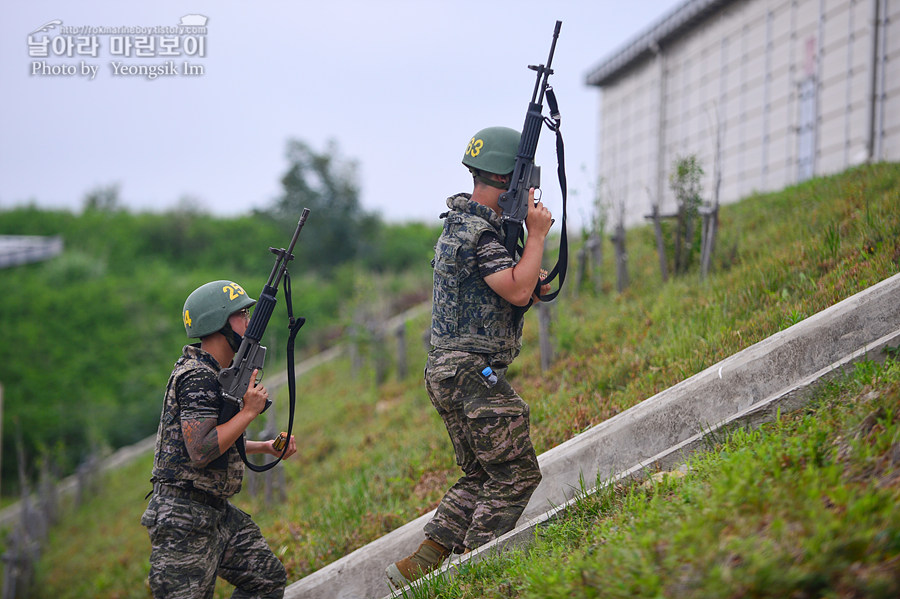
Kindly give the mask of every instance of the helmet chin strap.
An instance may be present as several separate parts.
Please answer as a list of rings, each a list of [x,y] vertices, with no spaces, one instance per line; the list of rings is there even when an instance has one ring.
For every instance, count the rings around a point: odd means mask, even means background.
[[[221,330],[217,331],[225,337],[233,351],[233,352],[237,353],[243,339],[243,337],[235,332],[230,325],[227,321]]]
[[[509,182],[498,181],[485,175],[484,172],[477,169],[469,168],[470,172],[475,180],[492,187],[506,191],[509,187]]]

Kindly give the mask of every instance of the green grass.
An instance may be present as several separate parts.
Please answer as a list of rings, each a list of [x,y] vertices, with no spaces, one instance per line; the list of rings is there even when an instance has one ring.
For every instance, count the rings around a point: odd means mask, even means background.
[[[645,227],[627,233],[631,287],[621,295],[614,293],[613,251],[607,244],[602,272],[604,293],[562,297],[554,313],[555,363],[548,372],[540,372],[535,313],[527,314],[525,348],[508,375],[532,408],[533,440],[539,453],[772,334],[898,272],[900,260],[900,166],[876,164],[723,207],[718,248],[710,276],[702,282],[696,273],[662,284],[651,230]],[[251,513],[288,569],[290,581],[299,579],[430,510],[458,474],[448,439],[424,392],[420,374],[426,350],[418,340],[428,321],[427,315],[408,325],[409,376],[374,388],[370,369],[353,377],[347,358],[322,366],[300,379],[295,429],[301,454],[282,466],[288,485],[287,500],[271,505],[242,492],[234,503]],[[536,558],[521,567],[523,580],[510,576],[497,596],[517,596],[534,574],[540,597],[560,581],[575,596],[612,593],[678,597],[678,583],[693,593],[694,586],[715,579],[716,588],[739,590],[777,575],[753,557],[772,552],[783,560],[841,544],[823,537],[855,539],[861,525],[840,529],[842,517],[812,527],[814,519],[832,512],[824,504],[799,524],[792,520],[778,507],[761,520],[750,512],[737,523],[711,519],[729,509],[710,504],[705,486],[719,477],[731,481],[729,502],[741,515],[745,506],[792,499],[792,495],[769,495],[785,469],[725,466],[726,455],[753,456],[753,444],[741,438],[763,433],[747,432],[727,438],[728,449],[695,466],[682,490],[629,491],[617,488],[600,496],[597,512],[590,545],[562,550],[562,560],[553,557],[548,547],[563,545],[580,516],[535,546]],[[150,459],[108,476],[102,492],[55,527],[37,573],[42,595],[57,597],[144,598],[149,542],[139,522],[149,484]],[[828,500],[851,511],[879,513],[884,497],[866,494],[859,500],[836,495]],[[795,495],[817,492],[838,467],[808,472],[793,486]],[[591,558],[613,550],[621,560],[608,578],[603,562]],[[806,451],[808,465],[816,444],[807,441],[790,452]],[[719,548],[711,554],[691,545],[696,542]],[[226,597],[230,590],[220,581],[217,597]],[[653,537],[653,529],[667,530],[671,536]],[[675,496],[695,498],[689,502],[666,501]],[[896,543],[896,525],[884,543]],[[750,535],[751,530],[773,530],[771,535]],[[847,549],[835,551],[858,552],[856,540]],[[803,570],[791,571],[790,577],[803,578]],[[705,568],[719,573],[708,579]]]
[[[528,550],[513,550],[473,565],[461,565],[458,575],[433,582],[411,596],[451,598],[685,597],[710,598],[747,597],[900,597],[900,481],[900,362],[890,361],[884,366],[863,362],[854,373],[826,385],[809,406],[754,430],[740,429],[729,434],[717,448],[691,459],[685,477],[666,477],[660,482],[607,484],[596,495],[585,495],[562,518],[536,531],[534,542]]]

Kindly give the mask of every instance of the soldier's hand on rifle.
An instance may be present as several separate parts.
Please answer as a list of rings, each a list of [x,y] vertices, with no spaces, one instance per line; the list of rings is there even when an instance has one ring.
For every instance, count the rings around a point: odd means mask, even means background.
[[[262,385],[256,383],[257,379],[258,369],[254,369],[253,375],[252,375],[246,392],[243,397],[243,401],[244,405],[243,410],[249,410],[255,416],[260,414],[263,410],[266,404],[266,400],[268,397],[268,390]]]
[[[536,234],[544,239],[548,234],[553,221],[550,211],[544,206],[539,199],[536,204],[534,200],[535,189],[531,188],[529,191],[528,212],[525,221],[525,225],[529,236]]]

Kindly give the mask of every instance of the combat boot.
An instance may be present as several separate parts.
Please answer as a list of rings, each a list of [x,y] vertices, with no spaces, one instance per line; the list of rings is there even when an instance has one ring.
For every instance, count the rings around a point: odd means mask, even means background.
[[[426,538],[412,555],[388,566],[385,572],[386,576],[395,588],[399,589],[439,567],[443,561],[450,555],[450,550],[430,539]]]

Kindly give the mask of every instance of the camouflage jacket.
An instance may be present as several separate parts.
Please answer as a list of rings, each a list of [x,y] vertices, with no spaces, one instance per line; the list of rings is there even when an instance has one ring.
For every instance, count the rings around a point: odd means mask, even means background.
[[[443,231],[435,247],[431,344],[437,348],[489,354],[508,354],[510,362],[521,347],[522,319],[514,318],[514,307],[490,288],[481,277],[476,253],[478,240],[486,231],[493,231],[502,240],[500,217],[490,209],[471,200],[469,194],[458,194],[447,199],[450,210],[445,219]],[[508,258],[508,253],[504,250],[504,259]]]
[[[234,444],[227,450],[224,457],[204,466],[198,466],[191,461],[184,441],[181,424],[183,420],[211,418],[217,420],[223,400],[217,377],[220,367],[215,359],[196,345],[187,345],[175,365],[168,382],[157,436],[156,451],[151,480],[186,488],[192,487],[226,499],[241,490],[244,465]]]

